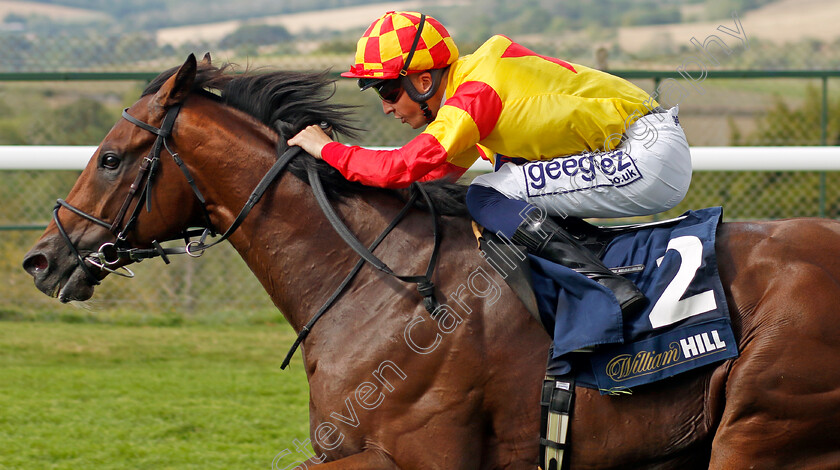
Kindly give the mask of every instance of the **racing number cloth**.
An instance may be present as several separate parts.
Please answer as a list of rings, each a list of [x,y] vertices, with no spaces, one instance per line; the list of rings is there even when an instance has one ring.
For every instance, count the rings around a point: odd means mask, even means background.
[[[739,356],[725,295],[717,267],[715,248],[715,234],[723,212],[719,206],[689,212],[674,226],[646,228],[617,236],[608,246],[602,261],[608,267],[645,265],[644,271],[627,275],[645,294],[649,301],[643,309],[631,315],[622,315],[613,296],[602,286],[568,268],[531,257],[532,274],[537,301],[543,321],[553,327],[553,358],[557,359],[573,350],[600,344],[589,356],[592,370],[578,376],[578,384],[600,389],[603,393],[650,383],[702,366]]]
[[[480,157],[492,160],[495,154],[517,157],[529,161],[542,160],[600,150],[615,144],[628,126],[659,105],[647,93],[624,79],[580,65],[537,54],[501,35],[492,37],[471,55],[461,57],[451,65],[446,84],[445,100],[435,119],[421,134],[397,150],[372,150],[333,142],[324,147],[321,157],[350,180],[373,186],[397,188],[408,186],[412,182],[449,176],[456,179]]]

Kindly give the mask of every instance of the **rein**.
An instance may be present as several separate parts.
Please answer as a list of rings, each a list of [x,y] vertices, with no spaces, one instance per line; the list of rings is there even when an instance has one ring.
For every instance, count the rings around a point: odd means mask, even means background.
[[[170,263],[167,255],[184,254],[199,258],[206,250],[227,240],[242,223],[267,190],[293,159],[304,152],[300,146],[290,147],[279,157],[251,193],[242,209],[227,230],[216,240],[209,244],[204,243],[207,237],[217,235],[211,223],[205,200],[188,169],[178,155],[167,143],[181,106],[177,105],[168,109],[160,128],[155,127],[131,116],[125,108],[121,116],[133,124],[158,136],[149,154],[144,159],[114,222],[109,223],[79,209],[62,199],[58,199],[53,211],[53,218],[60,234],[75,257],[78,264],[93,285],[99,285],[100,281],[91,271],[88,262],[102,270],[127,277],[133,277],[134,273],[124,266],[113,267],[126,258],[133,263],[160,256],[166,264]],[[439,305],[434,295],[435,287],[431,279],[438,260],[441,239],[438,215],[426,190],[416,182],[411,185],[411,195],[403,208],[368,248],[364,246],[341,220],[330,203],[316,169],[310,165],[308,169],[309,182],[316,200],[330,223],[343,240],[361,257],[335,291],[301,330],[282,363],[281,369],[285,369],[299,346],[306,338],[315,324],[334,303],[367,262],[377,269],[404,282],[415,283],[423,299],[425,309],[433,316]],[[142,207],[141,200],[146,197],[146,212],[151,212],[151,191],[154,175],[160,161],[160,154],[164,147],[178,165],[201,205],[207,226],[202,229],[187,230],[181,234],[186,246],[163,248],[157,240],[152,242],[153,248],[141,249],[126,246],[128,233],[135,225]],[[425,199],[433,220],[434,246],[424,275],[398,275],[372,253],[387,236],[404,218],[417,200],[419,194]],[[116,241],[104,243],[98,251],[83,257],[70,238],[59,218],[58,211],[62,207],[91,222],[106,228],[116,236]],[[138,200],[128,220],[121,229],[120,225],[136,195]],[[190,241],[191,237],[200,234],[199,241]],[[127,274],[116,270],[124,269]]]
[[[333,294],[301,330],[281,365],[281,370],[286,368],[298,347],[306,338],[317,320],[329,309],[366,262],[383,272],[404,282],[417,284],[417,289],[424,298],[424,307],[433,318],[439,305],[434,295],[435,287],[431,280],[438,259],[440,243],[439,218],[430,197],[424,188],[416,182],[411,185],[411,196],[399,213],[367,249],[343,222],[330,204],[317,171],[314,167],[309,167],[307,171],[310,184],[315,198],[331,225],[347,244],[361,257]],[[433,219],[434,246],[424,275],[398,275],[376,256],[372,252],[402,220],[416,201],[418,194],[422,194],[427,203]]]

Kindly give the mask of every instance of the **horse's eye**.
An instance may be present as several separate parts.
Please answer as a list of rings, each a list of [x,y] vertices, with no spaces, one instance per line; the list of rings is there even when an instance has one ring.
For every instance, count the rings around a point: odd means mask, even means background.
[[[113,170],[119,167],[121,160],[116,156],[112,154],[106,154],[101,160],[100,165],[104,168]]]

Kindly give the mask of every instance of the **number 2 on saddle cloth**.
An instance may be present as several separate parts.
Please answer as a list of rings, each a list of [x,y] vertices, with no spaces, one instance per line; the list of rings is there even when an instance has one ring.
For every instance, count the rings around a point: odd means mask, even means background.
[[[539,320],[553,338],[552,351],[549,358],[549,375],[574,374],[578,385],[595,388],[606,394],[657,381],[708,364],[738,356],[738,352],[717,267],[714,249],[716,228],[722,217],[722,208],[714,207],[687,213],[669,221],[619,227],[596,227],[577,219],[561,221],[567,230],[583,239],[584,244],[600,254],[605,265],[618,270],[639,287],[648,299],[647,306],[624,318],[614,297],[606,288],[571,269],[528,254],[505,237],[485,232],[479,240],[482,255],[501,275],[522,300],[527,310]],[[582,349],[593,351],[584,355],[569,354]]]

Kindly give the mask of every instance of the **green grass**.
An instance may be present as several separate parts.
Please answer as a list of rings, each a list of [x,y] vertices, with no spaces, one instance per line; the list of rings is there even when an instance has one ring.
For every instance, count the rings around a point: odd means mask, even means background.
[[[293,451],[282,463],[288,464],[304,456],[295,452],[294,441],[308,439],[308,390],[299,355],[289,371],[281,371],[279,365],[294,336],[289,326],[228,326],[130,327],[100,324],[32,323],[1,322],[0,333],[0,469],[209,469],[272,468],[273,457],[286,448]]]
[[[0,303],[0,322],[23,322],[89,324],[97,324],[121,326],[256,326],[265,325],[271,327],[289,324],[277,309],[253,308],[241,310],[230,308],[220,308],[210,311],[211,307],[205,305],[199,314],[192,314],[177,310],[162,308],[155,310],[140,310],[136,308],[104,307],[98,306],[94,309],[81,308],[73,305],[61,305],[56,300],[45,297],[42,299],[36,295],[37,302],[21,306]],[[41,302],[45,299],[49,302]]]

